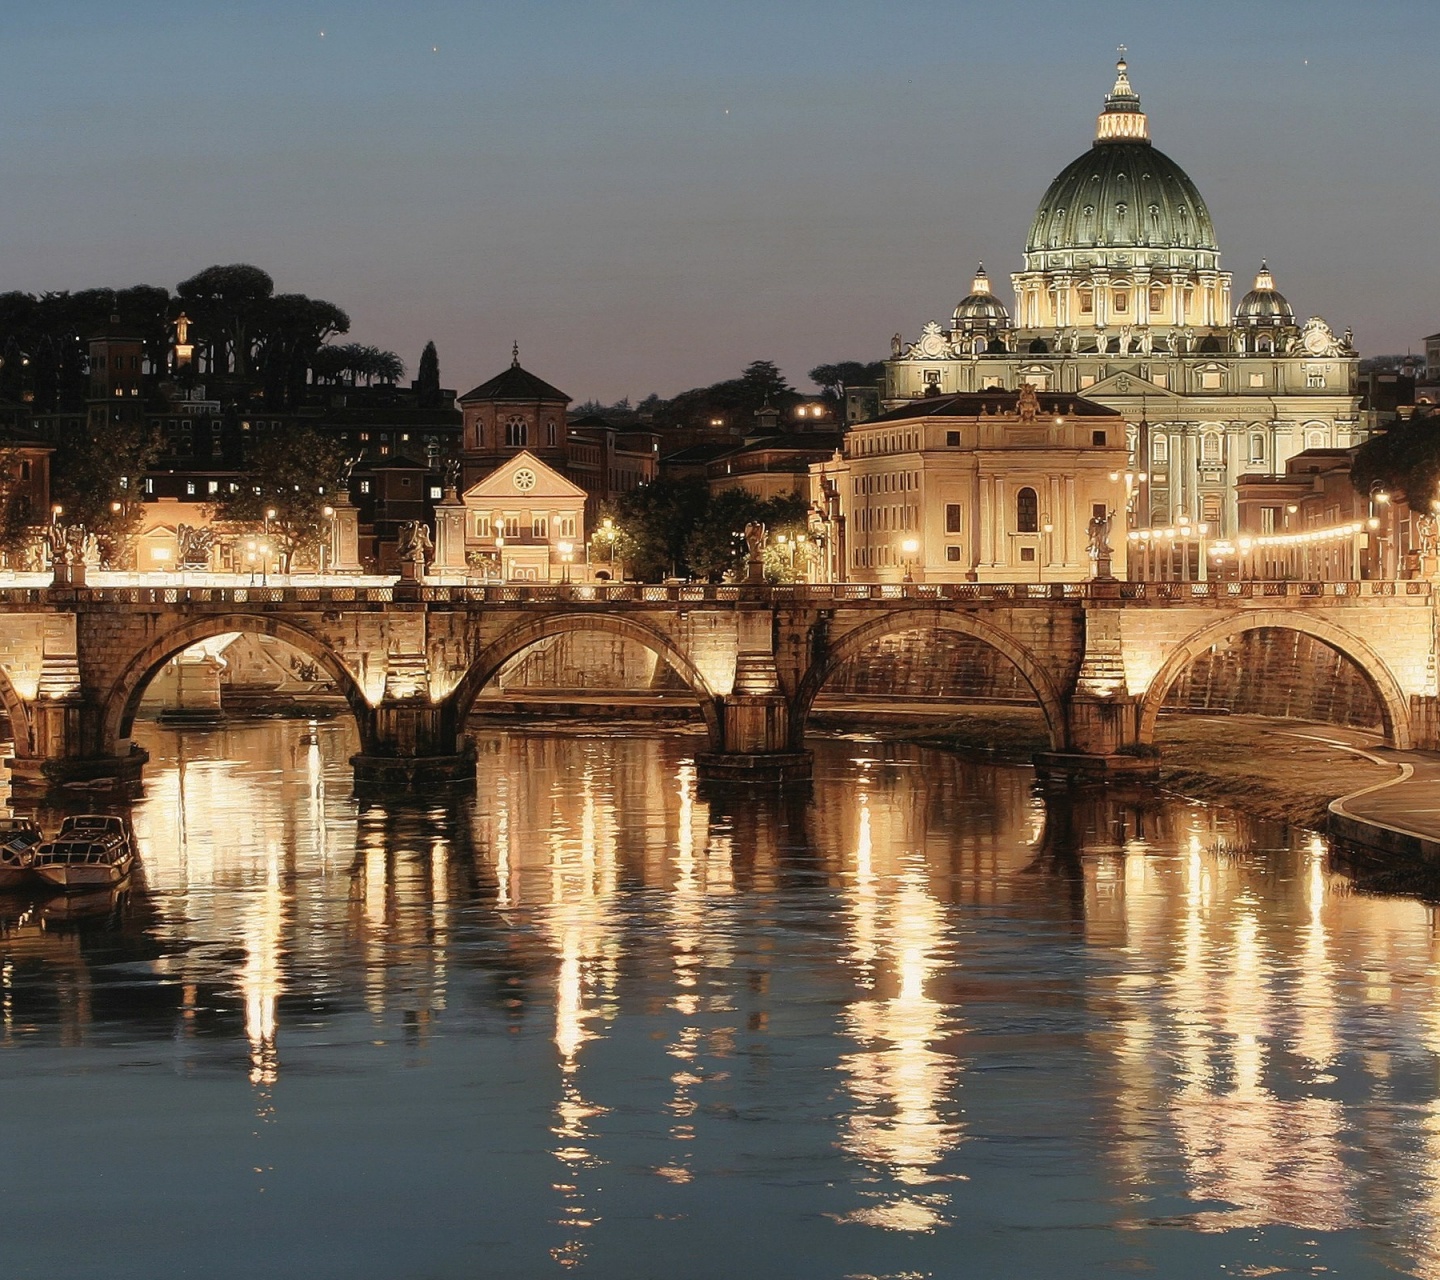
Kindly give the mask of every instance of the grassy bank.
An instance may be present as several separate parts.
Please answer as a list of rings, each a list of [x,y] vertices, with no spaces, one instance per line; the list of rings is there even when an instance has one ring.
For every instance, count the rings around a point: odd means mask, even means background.
[[[1227,805],[1258,817],[1321,830],[1331,799],[1394,776],[1395,770],[1358,757],[1336,744],[1316,738],[1344,738],[1346,732],[1327,726],[1246,717],[1163,717],[1156,739],[1161,751],[1160,786],[1188,797]],[[1028,761],[1035,752],[1048,749],[1043,720],[1037,708],[978,706],[952,718],[871,714],[865,717],[866,728],[884,737],[979,754],[998,760]],[[812,724],[831,729],[856,728],[859,712],[812,714]]]

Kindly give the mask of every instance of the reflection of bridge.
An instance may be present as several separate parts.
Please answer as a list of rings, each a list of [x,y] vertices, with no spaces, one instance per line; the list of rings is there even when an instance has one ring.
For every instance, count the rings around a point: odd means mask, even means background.
[[[473,753],[463,729],[474,699],[505,663],[538,641],[568,632],[599,631],[644,645],[666,662],[696,697],[711,738],[700,765],[708,776],[778,780],[807,776],[804,726],[813,699],[836,669],[885,637],[923,629],[959,633],[994,649],[1018,669],[1043,710],[1056,762],[1105,769],[1136,762],[1136,745],[1150,743],[1164,695],[1193,659],[1245,631],[1276,628],[1309,635],[1354,664],[1377,699],[1388,740],[1397,747],[1437,746],[1435,607],[1428,582],[1132,583],[752,587],[609,585],[21,588],[0,590],[0,697],[14,729],[16,779],[41,784],[91,778],[137,779],[144,757],[128,740],[146,682],[178,651],[224,632],[274,635],[313,657],[345,694],[359,725],[361,752],[353,760],[360,783],[424,786],[473,779]]]

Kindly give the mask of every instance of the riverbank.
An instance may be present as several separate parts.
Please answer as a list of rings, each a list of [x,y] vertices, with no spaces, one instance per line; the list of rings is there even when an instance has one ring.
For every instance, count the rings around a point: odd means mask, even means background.
[[[1194,799],[1223,804],[1262,818],[1316,830],[1325,830],[1331,800],[1397,776],[1397,769],[1356,756],[1347,746],[1377,742],[1377,738],[1329,725],[1239,716],[1167,716],[1162,719],[1156,740],[1161,752],[1160,787]],[[866,729],[883,737],[977,754],[999,761],[1028,763],[1034,753],[1050,748],[1038,708],[984,706],[950,717],[874,714],[866,717]],[[815,712],[810,720],[817,728],[854,730],[858,721],[855,710]]]

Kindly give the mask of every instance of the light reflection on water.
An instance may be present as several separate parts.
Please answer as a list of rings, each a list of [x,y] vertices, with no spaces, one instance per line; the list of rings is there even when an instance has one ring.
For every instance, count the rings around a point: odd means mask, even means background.
[[[77,905],[16,900],[0,908],[0,1067],[7,1087],[4,1250],[19,1275],[311,1275],[1020,1276],[1150,1270],[1168,1276],[1300,1272],[1440,1276],[1440,1003],[1433,913],[1417,903],[1355,896],[1312,840],[1279,850],[1277,834],[1221,812],[1149,796],[1037,798],[1026,771],[992,769],[920,749],[821,741],[813,799],[711,797],[696,782],[689,739],[484,734],[474,802],[357,807],[349,792],[347,727],[275,723],[185,735],[141,726],[153,759],[134,817],[145,869],[128,894]]]

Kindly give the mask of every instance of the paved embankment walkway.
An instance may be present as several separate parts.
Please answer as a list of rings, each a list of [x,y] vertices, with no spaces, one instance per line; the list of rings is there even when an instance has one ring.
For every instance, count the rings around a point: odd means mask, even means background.
[[[1375,744],[1366,735],[1338,728],[1317,732],[1285,731],[1295,736],[1326,742],[1351,751],[1377,764],[1395,768],[1395,776],[1336,799],[1330,805],[1329,834],[1345,840],[1386,851],[1440,859],[1440,752],[1422,751],[1401,752]]]

